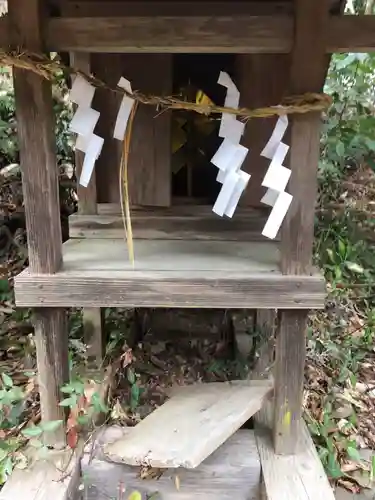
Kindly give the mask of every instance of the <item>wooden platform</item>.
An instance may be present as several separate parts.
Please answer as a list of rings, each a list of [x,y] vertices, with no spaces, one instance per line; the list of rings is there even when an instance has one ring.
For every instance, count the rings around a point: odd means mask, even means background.
[[[140,475],[140,468],[116,464],[105,460],[101,450],[101,446],[119,439],[123,436],[121,429],[109,428],[100,439],[99,444],[94,451],[92,446],[88,447],[81,464],[85,487],[83,498],[87,500],[105,500],[119,498],[128,498],[131,492],[136,489],[142,493],[142,499],[158,492],[154,500],[259,500],[260,465],[254,432],[250,430],[239,431],[235,434],[197,468],[192,470],[182,469],[166,470],[159,479],[149,479],[141,480]],[[122,486],[125,490],[124,495],[119,496],[119,490]],[[176,475],[179,482],[179,491],[176,486]],[[131,433],[132,428],[123,431]]]
[[[143,493],[142,499],[158,491],[155,500],[301,500],[334,500],[334,495],[307,429],[303,428],[303,446],[300,452],[293,456],[278,456],[274,453],[270,437],[270,432],[266,430],[256,431],[241,429],[234,434],[196,469],[180,469],[165,470],[159,479],[152,478],[151,472],[147,479],[141,480],[141,467],[121,465],[107,460],[103,452],[106,447],[132,434],[135,429],[129,428],[109,427],[102,430],[93,443],[88,445],[81,464],[85,487],[84,496],[85,500],[106,500],[110,498],[119,498],[118,491],[122,486],[125,490],[122,498],[127,498],[134,488]]]
[[[318,274],[311,276],[282,275],[279,269],[279,252],[277,243],[268,241],[260,242],[179,240],[135,240],[135,268],[129,263],[126,242],[120,239],[72,239],[63,244],[63,266],[56,274],[33,274],[27,269],[15,278],[16,305],[24,307],[161,307],[259,308],[302,309],[323,308],[325,298],[325,285],[323,277]]]

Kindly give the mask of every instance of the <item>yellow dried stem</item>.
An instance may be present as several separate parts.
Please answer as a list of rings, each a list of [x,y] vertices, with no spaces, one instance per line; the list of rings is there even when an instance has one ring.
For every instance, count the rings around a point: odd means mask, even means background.
[[[120,191],[120,200],[123,224],[124,224],[125,234],[128,250],[129,259],[133,267],[135,262],[134,253],[134,249],[132,228],[130,208],[130,202],[128,182],[128,162],[130,147],[133,123],[137,107],[137,103],[135,102],[129,118],[123,143],[123,149],[121,158],[119,175]]]

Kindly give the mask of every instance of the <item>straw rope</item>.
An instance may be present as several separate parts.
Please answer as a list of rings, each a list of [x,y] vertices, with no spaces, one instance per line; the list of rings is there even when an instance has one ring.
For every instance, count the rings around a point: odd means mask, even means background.
[[[56,60],[52,60],[41,54],[36,54],[28,52],[10,52],[0,51],[0,63],[6,65],[33,72],[48,80],[52,80],[58,72],[63,72],[66,76],[80,75],[97,88],[103,88],[109,91],[129,96],[139,103],[154,106],[159,109],[176,109],[191,111],[206,115],[219,114],[225,113],[237,116],[245,121],[254,118],[263,118],[293,114],[301,114],[326,110],[332,103],[331,97],[323,93],[307,93],[300,95],[287,97],[278,105],[252,109],[242,107],[235,108],[213,105],[205,105],[187,101],[171,96],[158,96],[145,94],[138,91],[128,92],[121,88],[111,86],[94,76],[67,66]]]

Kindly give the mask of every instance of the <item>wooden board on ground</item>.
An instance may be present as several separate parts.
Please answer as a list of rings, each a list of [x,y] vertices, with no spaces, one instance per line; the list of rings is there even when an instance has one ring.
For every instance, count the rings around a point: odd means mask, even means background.
[[[105,453],[111,460],[130,465],[145,465],[161,468],[175,468],[182,467],[190,469],[198,466],[232,435],[253,415],[262,407],[264,401],[272,390],[272,384],[267,381],[237,381],[233,383],[222,383],[196,384],[190,387],[184,387],[179,391],[175,391],[170,400],[156,410],[137,425],[132,433],[123,439],[109,445],[105,449]]]
[[[140,477],[140,468],[112,463],[105,460],[101,451],[101,446],[118,440],[124,435],[121,429],[110,427],[97,439],[98,447],[93,450],[92,442],[88,446],[82,461],[82,474],[84,478],[85,489],[82,496],[86,500],[107,500],[111,498],[120,498],[119,489],[123,488],[122,498],[127,499],[132,491],[137,490],[142,493],[142,498],[154,498],[157,500],[259,500],[260,463],[253,430],[240,430],[232,436],[222,446],[195,469],[189,469],[165,470],[159,479],[149,477],[143,481]],[[126,434],[129,438],[136,428],[128,428]],[[176,486],[179,485],[179,491]]]
[[[272,443],[270,431],[262,427],[256,427],[256,431],[257,441],[261,463],[262,473],[268,500],[335,500],[334,494],[324,470],[308,430],[305,424],[300,426],[301,431],[299,447],[299,451],[293,455],[276,455]]]
[[[75,497],[80,481],[80,460],[82,449],[81,445],[74,451],[70,449],[62,451],[54,451],[50,450],[45,460],[39,459],[31,466],[24,470],[16,468],[9,479],[0,491],[0,500],[71,500]],[[30,452],[33,455],[39,451],[34,450]]]

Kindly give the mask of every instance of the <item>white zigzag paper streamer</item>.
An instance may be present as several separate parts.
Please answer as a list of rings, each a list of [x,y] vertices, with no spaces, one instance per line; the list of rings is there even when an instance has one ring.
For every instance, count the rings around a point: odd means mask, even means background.
[[[282,223],[289,208],[293,198],[290,194],[285,192],[291,173],[291,170],[285,167],[283,163],[290,147],[283,143],[282,140],[288,126],[288,118],[286,115],[279,118],[270,139],[260,155],[272,160],[261,185],[268,188],[261,201],[265,204],[273,207],[271,212],[262,232],[262,235],[272,239],[276,237]]]
[[[211,161],[219,170],[216,180],[222,184],[222,187],[213,208],[213,212],[220,216],[227,215],[225,216],[232,218],[240,198],[248,183],[250,175],[240,169],[248,153],[248,149],[239,143],[244,131],[245,124],[237,120],[236,116],[227,113],[223,113],[220,126],[219,136],[224,139]],[[227,107],[238,108],[240,95],[238,90],[228,74],[224,72],[220,72],[218,83],[227,88],[227,92],[224,105]]]
[[[85,153],[83,165],[79,183],[85,187],[88,185],[94,168],[95,163],[101,152],[105,140],[93,133],[95,127],[98,121],[100,113],[90,107],[95,93],[95,87],[90,84],[87,80],[80,75],[77,75],[74,80],[70,94],[70,99],[78,106],[68,129],[77,134],[77,138],[75,146],[76,149]]]
[[[127,126],[128,121],[134,104],[134,100],[126,95],[124,95],[118,113],[116,120],[115,127],[113,135],[115,139],[122,141],[124,138]],[[118,83],[118,87],[122,88],[131,94],[132,92],[130,81],[122,77],[121,77]]]

